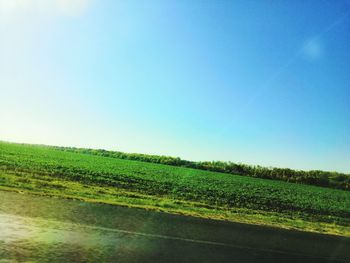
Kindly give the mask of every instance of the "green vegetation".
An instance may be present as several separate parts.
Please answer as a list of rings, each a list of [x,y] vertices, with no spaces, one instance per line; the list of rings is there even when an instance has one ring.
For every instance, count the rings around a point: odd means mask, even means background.
[[[101,202],[156,209],[173,213],[179,213],[204,217],[270,225],[350,236],[350,192],[346,191],[249,177],[180,167],[99,156],[59,150],[52,147],[16,144],[0,142],[0,186],[4,189],[8,189],[25,191],[76,198],[89,201]]]
[[[198,169],[217,172],[261,178],[285,181],[295,183],[313,185],[339,189],[350,190],[350,174],[348,174],[315,170],[310,171],[294,170],[286,168],[270,168],[258,166],[254,166],[238,163],[217,161],[205,162],[198,162],[183,160],[177,157],[162,156],[131,153],[125,153],[116,151],[112,151],[70,147],[52,147],[52,148],[65,151],[95,155],[120,159],[132,160],[176,166]]]

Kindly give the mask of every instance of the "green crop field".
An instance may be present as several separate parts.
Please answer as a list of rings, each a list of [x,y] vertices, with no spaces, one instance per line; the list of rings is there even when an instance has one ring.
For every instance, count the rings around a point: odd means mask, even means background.
[[[184,160],[178,157],[177,157],[131,153],[127,153],[118,151],[108,151],[101,149],[91,149],[71,147],[64,147],[50,146],[50,148],[71,152],[88,154],[119,159],[133,160],[161,164],[165,164],[173,166],[191,168],[202,170],[239,175],[243,175],[251,177],[284,181],[302,184],[313,185],[337,189],[350,190],[350,174],[336,172],[317,170],[304,171],[302,170],[295,170],[287,168],[265,167],[257,165],[249,165],[240,163],[216,161],[199,161],[199,162]]]
[[[40,193],[49,193],[57,195],[94,199],[101,201],[108,195],[108,199],[111,203],[127,193],[123,203],[132,203],[132,196],[139,198],[146,197],[150,200],[156,200],[158,208],[163,206],[163,211],[176,212],[175,209],[166,209],[167,205],[177,207],[177,211],[184,210],[192,211],[197,217],[206,213],[207,217],[235,220],[233,215],[227,216],[231,212],[253,214],[257,218],[259,214],[264,215],[260,221],[269,225],[273,225],[272,221],[268,222],[273,217],[275,222],[279,221],[279,226],[303,229],[303,222],[313,222],[318,225],[308,229],[314,231],[349,235],[350,219],[350,192],[348,191],[257,178],[164,165],[130,160],[126,160],[64,151],[44,146],[37,146],[0,142],[0,186],[4,189],[19,189]],[[148,207],[152,208],[153,204],[148,203]],[[199,208],[196,214],[196,204]],[[217,216],[210,216],[211,212]],[[239,215],[235,218],[239,222]]]

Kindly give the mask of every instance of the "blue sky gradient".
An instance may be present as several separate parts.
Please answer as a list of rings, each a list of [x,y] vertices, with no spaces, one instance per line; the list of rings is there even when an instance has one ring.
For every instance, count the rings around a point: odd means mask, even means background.
[[[147,1],[28,0],[25,5],[22,1],[0,0],[0,116],[1,120],[0,139],[21,142],[88,147],[177,156],[193,160],[221,160],[300,169],[320,169],[350,172],[350,2],[342,1]]]

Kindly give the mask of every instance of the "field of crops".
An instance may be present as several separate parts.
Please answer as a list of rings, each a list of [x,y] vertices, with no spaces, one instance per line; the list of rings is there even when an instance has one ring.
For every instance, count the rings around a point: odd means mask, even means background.
[[[302,184],[313,185],[337,189],[350,190],[350,174],[336,172],[332,171],[312,170],[307,171],[299,170],[295,170],[288,168],[264,167],[257,165],[249,165],[240,163],[217,161],[189,161],[177,157],[133,153],[128,153],[117,151],[109,151],[101,149],[94,149],[70,147],[46,146],[46,147],[69,152],[80,153],[120,159],[132,160],[159,164],[163,164],[180,167],[191,168],[208,171],[232,174],[235,175],[243,175],[257,178],[277,180]]]
[[[350,218],[350,192],[346,191],[312,186],[295,184],[279,181],[267,180],[242,176],[171,166],[97,156],[62,151],[40,146],[24,145],[0,142],[0,185],[7,184],[1,177],[1,172],[10,172],[18,176],[22,174],[30,174],[34,176],[44,175],[67,180],[82,182],[87,184],[106,185],[158,196],[169,196],[179,199],[204,202],[213,205],[290,213],[304,213],[312,215],[332,216],[344,218]]]

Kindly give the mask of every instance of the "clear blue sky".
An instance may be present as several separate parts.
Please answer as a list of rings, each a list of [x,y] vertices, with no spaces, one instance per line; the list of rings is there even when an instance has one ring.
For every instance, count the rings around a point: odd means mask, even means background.
[[[350,1],[344,1],[162,1],[25,0],[0,0],[0,139],[9,141],[112,149],[117,150],[177,156],[193,160],[230,160],[236,162],[302,169],[320,169],[350,172]]]

